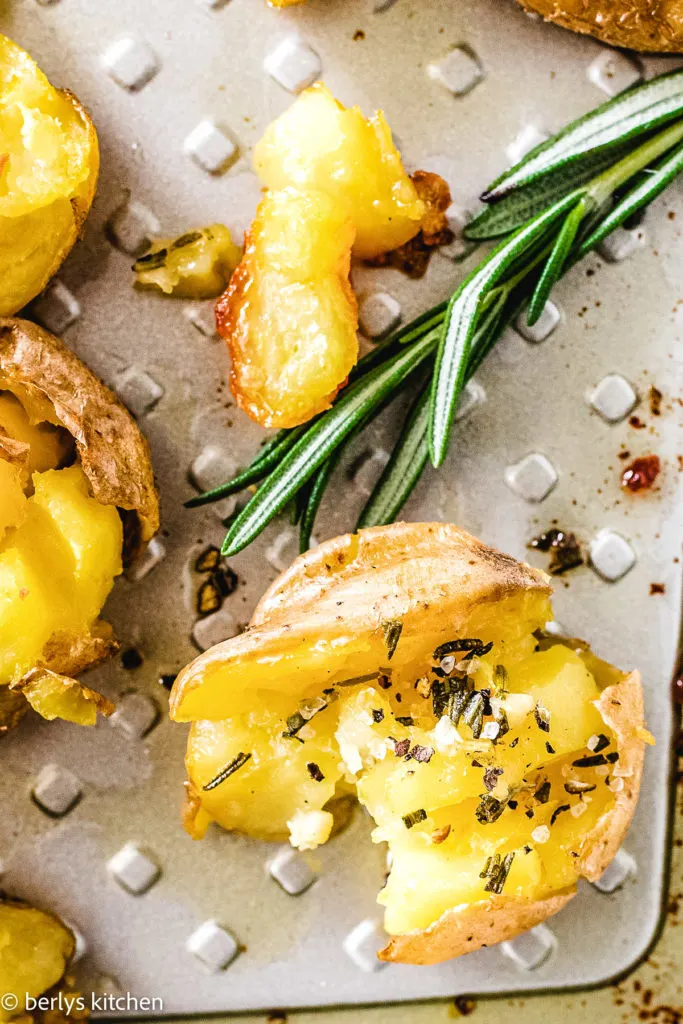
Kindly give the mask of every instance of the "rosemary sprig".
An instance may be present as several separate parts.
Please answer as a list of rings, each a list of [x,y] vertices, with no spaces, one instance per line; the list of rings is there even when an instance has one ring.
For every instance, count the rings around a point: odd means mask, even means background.
[[[232,555],[246,547],[288,503],[295,501],[302,551],[308,546],[321,499],[347,444],[399,394],[419,377],[417,396],[388,464],[360,516],[358,527],[394,521],[430,459],[436,468],[445,461],[461,389],[482,362],[506,326],[525,308],[528,323],[537,321],[556,282],[604,238],[663,192],[683,169],[683,70],[662,76],[628,90],[563,129],[494,181],[481,198],[489,205],[469,223],[466,233],[473,240],[499,239],[498,245],[467,276],[449,300],[431,309],[395,333],[360,360],[331,408],[308,424],[280,432],[264,445],[252,463],[234,479],[186,503],[191,507],[220,499],[256,483],[259,488],[232,522],[222,548],[223,554]],[[425,384],[426,370],[432,379]]]

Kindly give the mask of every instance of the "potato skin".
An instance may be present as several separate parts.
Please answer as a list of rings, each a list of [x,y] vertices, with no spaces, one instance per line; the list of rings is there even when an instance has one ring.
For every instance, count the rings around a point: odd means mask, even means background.
[[[678,0],[518,0],[528,11],[540,14],[546,20],[573,31],[592,35],[611,45],[640,51],[682,53],[683,49],[683,4]]]
[[[125,406],[61,341],[37,325],[20,319],[0,318],[0,391],[11,391],[48,422],[64,427],[74,439],[80,463],[94,498],[102,504],[117,507],[123,520],[123,564],[134,560],[159,527],[159,508],[148,444]],[[39,670],[65,685],[69,680],[109,657],[118,647],[109,624],[98,619],[89,633],[81,636],[54,636],[43,649]],[[7,693],[0,686],[0,736],[16,725],[29,705],[19,683]],[[85,687],[81,687],[84,706],[98,707],[101,713],[110,714],[114,707]],[[21,460],[25,446],[3,435],[0,445],[5,457]],[[30,686],[31,674],[25,680]]]
[[[9,390],[35,404],[40,404],[46,419],[65,428],[74,437],[81,464],[94,496],[101,504],[112,505],[130,514],[124,520],[127,538],[125,560],[129,563],[157,531],[159,524],[159,508],[148,444],[128,411],[115,394],[96,377],[64,343],[36,324],[16,318],[0,318],[0,390]]]

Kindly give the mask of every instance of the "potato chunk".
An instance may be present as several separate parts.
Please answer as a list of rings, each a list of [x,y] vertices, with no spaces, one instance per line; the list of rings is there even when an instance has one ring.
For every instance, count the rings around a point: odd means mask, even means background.
[[[0,1008],[0,1021],[7,1021],[15,1017],[21,1017],[25,1010],[27,997],[36,998],[55,986],[62,980],[75,949],[75,941],[71,932],[53,915],[33,907],[22,901],[0,896],[0,993],[17,997],[17,1006],[15,1012]]]
[[[96,132],[89,117],[72,94],[55,89],[27,53],[6,37],[0,35],[0,117],[3,127],[0,149],[0,315],[8,315],[23,307],[44,288],[75,242],[92,202],[99,168],[99,154]]]
[[[205,299],[216,297],[223,291],[240,258],[240,250],[233,242],[227,228],[220,224],[214,224],[209,227],[186,233],[179,237],[156,240],[148,253],[138,259],[133,266],[138,287],[158,289],[165,294],[184,298]]]
[[[219,332],[227,340],[232,360],[231,386],[238,405],[252,418],[266,427],[290,427],[303,423],[329,406],[357,359],[357,304],[348,280],[353,227],[343,208],[324,193],[287,190],[267,193],[258,208],[257,215],[246,240],[245,254],[216,310]]]
[[[257,173],[268,189],[281,189],[291,186],[301,190],[323,190],[346,210],[356,229],[353,251],[360,258],[369,259],[402,245],[419,232],[425,209],[414,184],[404,170],[400,156],[394,145],[389,127],[381,110],[366,120],[358,107],[343,108],[323,83],[318,83],[305,90],[285,113],[270,125],[255,148],[254,162]]]
[[[597,878],[616,851],[635,807],[647,734],[643,727],[642,692],[637,674],[626,675],[598,660],[580,642],[557,639],[544,631],[551,614],[545,575],[487,547],[448,524],[410,524],[376,528],[331,541],[300,558],[268,591],[246,632],[204,653],[177,677],[171,699],[172,718],[192,722],[186,762],[192,799],[191,834],[200,836],[210,821],[250,835],[281,839],[288,827],[291,841],[303,849],[327,840],[330,797],[339,785],[351,786],[376,823],[372,840],[389,845],[392,869],[379,898],[392,939],[381,957],[411,963],[432,963],[514,935],[559,909],[575,892],[579,877]]]

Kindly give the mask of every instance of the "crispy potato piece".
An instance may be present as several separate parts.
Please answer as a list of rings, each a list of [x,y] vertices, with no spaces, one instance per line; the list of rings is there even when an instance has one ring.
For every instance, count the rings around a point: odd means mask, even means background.
[[[325,192],[347,210],[356,230],[352,253],[362,259],[371,259],[406,242],[420,231],[425,209],[414,184],[405,171],[384,115],[380,110],[367,121],[358,107],[344,108],[321,82],[304,91],[290,107],[269,126],[254,150],[254,168],[268,189],[282,189],[290,186],[303,191],[316,190]]]
[[[207,299],[216,297],[223,291],[240,259],[240,249],[233,243],[228,228],[220,224],[214,224],[209,227],[186,233],[176,239],[156,239],[149,252],[139,258],[133,266],[137,287],[157,289],[166,294],[184,298]]]
[[[11,1012],[0,1007],[0,1021],[7,1021],[15,1017],[21,1017],[25,1011],[27,996],[35,998],[61,983],[75,950],[75,939],[69,929],[53,914],[33,907],[22,900],[14,899],[0,894],[0,993],[17,997],[17,1009]]]
[[[0,315],[6,316],[22,308],[43,289],[62,263],[78,237],[94,197],[99,167],[99,150],[95,129],[86,111],[71,93],[54,88],[27,53],[6,37],[0,35],[0,117],[3,127],[0,149]]]
[[[350,250],[354,234],[352,225],[342,208],[323,192],[300,192],[288,189],[267,193],[259,205],[256,218],[246,239],[244,256],[215,310],[219,333],[227,340],[232,359],[231,386],[237,403],[252,419],[267,427],[293,427],[328,408],[358,358],[357,304],[349,282]]]
[[[581,642],[555,639],[542,631],[550,616],[548,576],[487,547],[452,525],[409,523],[371,529],[332,540],[298,558],[264,595],[246,632],[205,652],[178,676],[171,695],[171,718],[192,723],[186,759],[192,805],[185,826],[198,839],[212,820],[226,828],[275,840],[287,835],[298,848],[310,848],[328,839],[328,803],[338,785],[351,783],[376,822],[373,841],[389,843],[393,866],[380,898],[391,940],[380,957],[407,963],[434,963],[513,936],[560,909],[575,894],[578,877],[597,878],[616,852],[636,807],[645,743],[641,681],[598,660]]]
[[[683,4],[678,0],[518,0],[526,9],[542,15],[547,20],[573,31],[593,35],[610,45],[642,51],[669,52],[678,53],[683,52]]]
[[[57,339],[28,321],[0,319],[0,685],[4,708],[0,717],[0,731],[15,724],[29,705],[48,719],[60,717],[83,724],[94,724],[97,713],[110,714],[114,708],[108,701],[71,678],[107,657],[116,647],[110,626],[97,618],[116,577],[158,529],[158,501],[146,442],[123,404]],[[12,698],[4,696],[7,683],[15,687]]]

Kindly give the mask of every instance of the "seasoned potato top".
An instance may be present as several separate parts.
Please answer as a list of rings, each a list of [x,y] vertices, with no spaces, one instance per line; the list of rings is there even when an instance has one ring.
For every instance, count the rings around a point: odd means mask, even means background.
[[[269,839],[289,838],[304,850],[326,841],[334,825],[335,798],[351,784],[375,821],[374,841],[388,843],[393,860],[388,882],[380,896],[388,932],[400,936],[430,927],[452,909],[498,898],[529,903],[572,893],[579,875],[595,876],[614,852],[637,795],[643,746],[642,705],[638,682],[595,658],[581,642],[555,639],[543,631],[551,613],[544,576],[479,544],[452,526],[400,524],[332,542],[298,561],[265,596],[250,631],[202,656],[176,680],[171,713],[193,722],[188,747],[189,801],[186,822],[192,835],[201,836],[212,819],[224,827]]]

